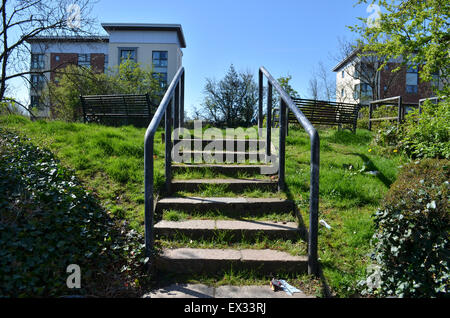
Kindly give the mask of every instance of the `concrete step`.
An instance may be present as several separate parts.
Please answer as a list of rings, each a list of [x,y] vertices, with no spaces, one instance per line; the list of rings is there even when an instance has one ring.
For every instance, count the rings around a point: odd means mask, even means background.
[[[256,299],[279,298],[314,298],[314,297],[306,294],[302,291],[289,295],[283,291],[278,291],[274,292],[270,287],[268,281],[267,285],[261,286],[234,286],[230,285],[215,287],[202,284],[174,284],[151,291],[143,295],[143,298],[239,298]],[[261,307],[260,313],[264,314],[263,307]]]
[[[203,212],[220,210],[223,213],[232,213],[238,216],[240,212],[245,215],[261,215],[265,213],[287,213],[293,211],[294,205],[293,201],[277,198],[242,198],[238,197],[234,198],[210,197],[167,197],[159,200],[156,205],[156,212],[160,213],[164,210],[172,210],[190,212]]]
[[[239,151],[265,149],[266,141],[263,139],[260,140],[256,139],[175,139],[173,141],[173,145],[177,145],[180,147],[187,148],[191,150],[202,150],[206,147],[213,148],[220,148],[224,150]]]
[[[180,150],[182,151],[172,153],[173,162],[180,163],[239,163],[246,163],[247,160],[251,163],[265,163],[266,157],[264,150],[258,151],[214,151],[216,150],[208,151],[200,151]]]
[[[261,179],[191,179],[187,180],[172,180],[171,187],[171,191],[175,192],[180,191],[192,192],[200,190],[206,186],[225,186],[226,190],[236,192],[236,193],[241,192],[247,189],[256,189],[276,192],[278,188],[278,182],[269,179],[265,180]]]
[[[229,176],[233,176],[239,173],[244,173],[252,175],[254,174],[273,175],[277,173],[277,168],[269,165],[260,165],[256,164],[252,165],[237,165],[215,164],[175,164],[171,166],[174,173],[183,173],[187,171],[198,170],[209,170],[215,173],[218,173]]]
[[[229,240],[234,242],[242,240],[243,238],[251,240],[257,238],[259,234],[270,239],[278,239],[295,240],[299,238],[299,230],[296,222],[276,222],[264,221],[242,220],[204,220],[168,221],[159,221],[155,226],[155,233],[160,236],[169,239],[173,238],[180,234],[193,239],[210,239],[216,237],[218,232],[224,231],[229,235]]]
[[[201,249],[181,248],[179,249],[166,249],[156,258],[155,263],[156,267],[160,270],[175,273],[215,273],[232,269],[233,271],[244,270],[257,270],[260,274],[280,273],[278,272],[291,273],[303,273],[307,272],[307,256],[293,256],[287,253],[268,249],[263,250],[245,249],[240,250],[228,249]]]

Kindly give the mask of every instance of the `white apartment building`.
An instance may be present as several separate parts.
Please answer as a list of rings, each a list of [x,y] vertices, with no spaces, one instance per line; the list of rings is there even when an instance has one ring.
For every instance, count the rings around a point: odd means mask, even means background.
[[[398,96],[402,96],[404,102],[408,103],[417,104],[420,99],[434,96],[433,90],[433,86],[442,87],[442,79],[440,79],[439,74],[435,74],[433,82],[426,82],[420,81],[419,72],[421,66],[409,64],[403,66],[401,58],[393,59],[389,60],[384,69],[378,70],[381,63],[376,57],[367,56],[359,57],[360,50],[356,49],[335,66],[333,70],[336,74],[336,101],[341,102],[367,104],[375,99],[383,99]],[[398,72],[392,72],[392,70],[399,68]]]

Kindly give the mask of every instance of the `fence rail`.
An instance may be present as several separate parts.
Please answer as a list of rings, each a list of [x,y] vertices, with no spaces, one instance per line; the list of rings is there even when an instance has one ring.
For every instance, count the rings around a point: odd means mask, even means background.
[[[369,104],[369,110],[368,129],[371,130],[372,128],[372,122],[381,121],[385,121],[396,120],[400,125],[404,121],[407,107],[417,107],[420,105],[416,103],[404,103],[402,96],[393,97],[379,100],[371,101]],[[391,116],[389,117],[373,118],[373,112],[374,108],[380,105],[384,105],[393,106],[397,107],[397,116],[393,117]]]

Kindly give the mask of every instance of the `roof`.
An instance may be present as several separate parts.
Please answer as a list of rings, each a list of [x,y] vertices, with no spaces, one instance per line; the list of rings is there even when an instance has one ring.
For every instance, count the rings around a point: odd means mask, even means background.
[[[180,44],[182,48],[186,48],[186,44],[181,24],[158,24],[136,23],[101,23],[102,26],[107,32],[112,31],[124,30],[125,31],[176,31],[179,39]]]
[[[333,68],[333,72],[337,72],[340,69],[356,56],[359,53],[360,49],[361,48],[357,48],[355,49]]]
[[[26,40],[28,43],[37,42],[109,42],[109,37],[107,36],[103,36],[97,35],[99,36],[38,36],[30,38]]]

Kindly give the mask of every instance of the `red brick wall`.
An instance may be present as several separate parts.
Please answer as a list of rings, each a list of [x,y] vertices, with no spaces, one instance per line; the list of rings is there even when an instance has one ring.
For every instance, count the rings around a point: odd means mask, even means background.
[[[103,73],[104,71],[105,55],[101,53],[94,53],[92,54],[91,55],[91,67],[94,72],[99,73]]]
[[[50,66],[52,70],[62,69],[69,65],[78,65],[78,54],[74,53],[50,53]],[[91,67],[93,71],[99,73],[103,73],[104,71],[105,55],[101,53],[91,53]],[[50,79],[54,81],[56,74],[53,72],[51,72]],[[56,60],[58,55],[59,61]]]
[[[390,71],[398,67],[398,64],[392,63],[388,63],[388,70],[384,70],[381,72],[380,81],[381,99],[386,98],[398,96],[402,96],[404,102],[409,103],[418,103],[420,99],[430,97],[434,95],[431,89],[431,84],[428,82],[421,82],[420,75],[418,81],[418,93],[406,93],[406,66],[402,66],[397,74],[390,74]],[[394,80],[388,85],[391,76],[394,76]],[[389,86],[388,90],[387,92],[384,92],[384,86]]]
[[[51,70],[61,69],[66,67],[69,65],[77,65],[78,61],[78,54],[74,53],[51,53],[50,56],[50,64]],[[52,71],[50,75],[51,82],[52,81],[54,81],[56,74]],[[59,57],[59,61],[57,61],[57,57]]]

